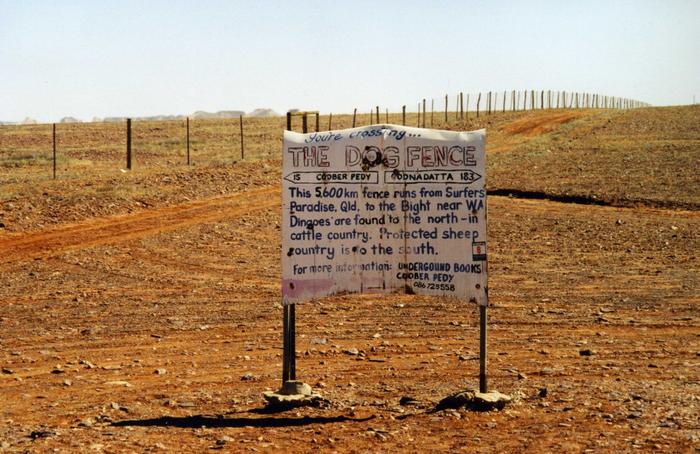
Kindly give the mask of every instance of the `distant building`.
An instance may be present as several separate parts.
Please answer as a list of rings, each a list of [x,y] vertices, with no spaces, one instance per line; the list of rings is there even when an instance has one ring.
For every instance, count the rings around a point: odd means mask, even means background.
[[[73,117],[63,117],[60,121],[60,123],[81,123],[82,121]]]

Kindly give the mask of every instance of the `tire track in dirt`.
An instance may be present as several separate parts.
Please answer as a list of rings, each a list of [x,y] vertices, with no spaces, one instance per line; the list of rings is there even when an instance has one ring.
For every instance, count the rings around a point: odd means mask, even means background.
[[[94,219],[90,221],[0,238],[0,264],[4,264],[59,254],[67,251],[123,242],[143,237],[181,229],[189,226],[213,221],[258,210],[271,208],[281,203],[278,187],[269,187],[261,189],[179,205],[150,210],[133,214]]]
[[[565,213],[569,215],[577,213],[589,216],[597,216],[607,213],[612,214],[617,212],[622,213],[634,213],[639,217],[647,217],[652,218],[657,217],[670,219],[675,218],[693,220],[700,220],[700,211],[652,206],[620,206],[616,205],[579,203],[575,201],[560,201],[547,198],[538,198],[498,195],[489,194],[488,198],[490,204],[494,202],[498,205],[508,209],[524,212],[555,213]]]
[[[589,111],[568,111],[564,112],[550,112],[540,115],[532,115],[512,122],[504,126],[502,130],[510,134],[516,134],[525,135],[529,137],[534,137],[554,130],[560,125],[591,115]]]
[[[633,198],[607,199],[603,197],[599,198],[594,196],[582,195],[572,195],[552,193],[541,191],[524,190],[515,188],[497,188],[488,190],[488,196],[501,196],[524,200],[546,200],[565,204],[588,205],[604,206],[626,208],[636,208],[640,207],[653,208],[659,208],[667,210],[692,211],[700,211],[700,204],[691,202],[668,200],[657,200],[646,198]]]
[[[487,151],[488,154],[509,151],[518,146],[523,145],[545,134],[552,133],[562,126],[568,123],[590,117],[594,117],[598,115],[599,111],[585,111],[581,111],[563,112],[553,111],[532,112],[531,114],[504,124],[489,133],[490,135]]]

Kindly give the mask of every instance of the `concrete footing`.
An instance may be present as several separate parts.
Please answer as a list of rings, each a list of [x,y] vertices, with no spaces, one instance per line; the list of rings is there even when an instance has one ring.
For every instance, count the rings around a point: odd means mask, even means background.
[[[512,400],[510,396],[501,393],[497,391],[493,391],[482,393],[476,390],[466,390],[451,395],[441,400],[438,404],[435,409],[437,411],[450,408],[460,408],[464,407],[476,411],[482,411],[501,410]]]
[[[309,385],[300,381],[293,380],[284,382],[282,388],[277,392],[267,391],[262,394],[267,403],[268,408],[281,410],[300,407],[309,406],[317,407],[329,402],[319,394],[314,392]]]

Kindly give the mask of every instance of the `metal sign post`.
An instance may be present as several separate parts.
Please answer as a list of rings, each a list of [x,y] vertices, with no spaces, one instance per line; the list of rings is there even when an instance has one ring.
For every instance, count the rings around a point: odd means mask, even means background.
[[[488,392],[487,377],[486,369],[487,365],[487,306],[482,305],[479,306],[480,318],[480,345],[479,354],[480,362],[479,385],[479,389],[482,394]]]
[[[295,362],[295,305],[293,304],[283,306],[283,367],[282,380],[283,384],[288,381],[296,379]]]
[[[283,304],[283,360],[282,377],[283,387],[285,382],[296,380],[296,355],[295,340],[296,336],[295,329],[295,304]],[[298,115],[302,117],[302,130],[304,134],[308,133],[308,113],[314,114],[316,119],[316,128],[318,132],[318,124],[319,112],[287,112],[287,130],[292,131],[292,115]]]

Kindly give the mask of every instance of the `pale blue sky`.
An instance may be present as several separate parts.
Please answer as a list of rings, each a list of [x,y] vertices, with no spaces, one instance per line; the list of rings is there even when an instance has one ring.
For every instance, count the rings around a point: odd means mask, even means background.
[[[197,110],[211,111],[270,107],[281,113],[289,108],[318,109],[324,112],[351,112],[355,106],[364,111],[377,104],[397,111],[403,103],[415,111],[417,100],[460,92],[520,89],[540,89],[588,91],[633,98],[659,105],[687,104],[700,95],[700,0],[636,1],[352,1],[62,1],[0,0],[0,121],[17,121],[29,116],[48,123],[70,115],[87,121],[94,116],[141,116],[159,114],[187,114]]]

